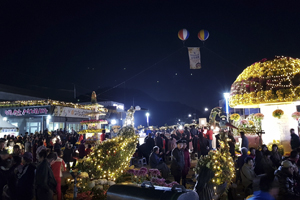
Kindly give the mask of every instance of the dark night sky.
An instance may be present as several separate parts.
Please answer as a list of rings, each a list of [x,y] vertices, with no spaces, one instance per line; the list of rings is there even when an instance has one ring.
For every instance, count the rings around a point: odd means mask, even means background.
[[[1,52],[0,56],[1,76],[0,83],[16,86],[33,86],[72,90],[72,82],[84,92],[90,92],[100,87],[112,87],[126,81],[118,87],[140,89],[157,100],[166,101],[177,101],[201,110],[205,107],[214,107],[222,97],[222,93],[230,90],[230,86],[238,75],[246,67],[263,58],[272,58],[276,55],[283,55],[295,57],[300,57],[300,13],[296,1],[261,1],[253,0],[196,1],[188,0],[182,1],[152,0],[126,1],[101,0],[97,2],[87,1],[77,2],[78,1],[41,3],[2,1],[0,7],[0,30]],[[201,46],[202,70],[190,70],[189,66],[187,50],[177,36],[177,32],[184,27],[190,32],[190,38],[186,41],[185,46]],[[197,37],[197,32],[202,29],[209,30],[210,36],[204,47]]]

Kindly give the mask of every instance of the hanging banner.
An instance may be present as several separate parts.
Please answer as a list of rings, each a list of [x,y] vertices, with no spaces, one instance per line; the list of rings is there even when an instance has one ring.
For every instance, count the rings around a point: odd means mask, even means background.
[[[190,64],[190,69],[201,69],[200,54],[200,48],[198,47],[188,47],[189,58]]]

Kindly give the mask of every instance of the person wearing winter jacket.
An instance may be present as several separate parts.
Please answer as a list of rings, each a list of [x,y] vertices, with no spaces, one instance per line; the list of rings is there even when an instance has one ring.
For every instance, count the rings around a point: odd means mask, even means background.
[[[31,153],[26,151],[22,157],[22,161],[23,167],[21,173],[20,172],[17,176],[18,180],[16,186],[16,191],[18,191],[16,194],[16,199],[19,200],[32,200],[34,196],[34,186],[35,172],[36,168],[34,164],[32,163],[33,161],[33,157]]]
[[[296,181],[293,175],[295,170],[297,170],[297,167],[287,160],[286,160],[282,162],[282,167],[278,169],[275,173],[275,175],[279,183],[279,190],[278,199],[281,200],[286,199],[284,200],[291,199],[300,199],[299,193],[295,190],[296,182]]]
[[[183,143],[185,143],[185,141],[179,140],[177,142],[177,147],[174,149],[173,150],[171,154],[172,156],[171,168],[171,172],[174,177],[174,180],[178,183],[180,184],[180,181],[182,176],[182,172],[184,168],[185,163],[184,159],[184,155],[182,150],[183,146]]]
[[[183,143],[183,147],[184,159],[185,164],[183,169],[182,172],[182,184],[185,188],[186,186],[186,177],[189,171],[191,165],[190,162],[190,158],[189,151],[187,145],[187,143]]]
[[[294,129],[290,129],[291,141],[290,140],[291,149],[294,150],[296,150],[299,146],[300,148],[300,140],[298,135],[296,135]]]
[[[57,196],[57,200],[61,200],[62,199],[61,186],[61,182],[62,172],[66,170],[64,161],[58,156],[59,152],[53,152],[52,154],[51,152],[47,158],[49,157],[51,161],[50,163],[53,174],[55,179],[57,183],[56,190]]]

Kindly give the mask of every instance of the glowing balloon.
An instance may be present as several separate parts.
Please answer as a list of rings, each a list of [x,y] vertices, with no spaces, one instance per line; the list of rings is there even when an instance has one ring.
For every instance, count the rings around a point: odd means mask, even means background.
[[[209,32],[207,30],[201,29],[203,30],[200,30],[198,34],[198,38],[202,41],[203,41],[207,40],[209,36]]]
[[[189,32],[185,29],[181,29],[178,33],[178,38],[183,41],[187,40],[189,36]]]

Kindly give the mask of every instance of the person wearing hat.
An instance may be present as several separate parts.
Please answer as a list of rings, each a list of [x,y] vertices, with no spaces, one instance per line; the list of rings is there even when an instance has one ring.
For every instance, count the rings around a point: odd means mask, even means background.
[[[296,180],[294,178],[294,173],[297,168],[295,165],[293,165],[291,161],[287,160],[286,160],[282,162],[282,166],[275,172],[275,175],[278,180],[279,184],[279,193],[278,195],[279,199],[300,199],[300,195],[299,194],[295,189]]]
[[[171,173],[174,177],[174,180],[180,184],[180,182],[182,175],[182,171],[184,167],[185,163],[184,158],[184,154],[182,148],[183,150],[183,143],[186,143],[186,141],[179,140],[175,143],[177,143],[177,146],[174,150],[173,148],[172,154]]]
[[[23,166],[22,171],[21,173],[17,175],[18,179],[16,186],[16,191],[18,191],[16,195],[17,195],[17,200],[29,200],[33,199],[34,195],[34,184],[35,172],[36,168],[34,164],[32,163],[33,161],[33,157],[31,152],[25,152],[22,157],[22,162]]]

